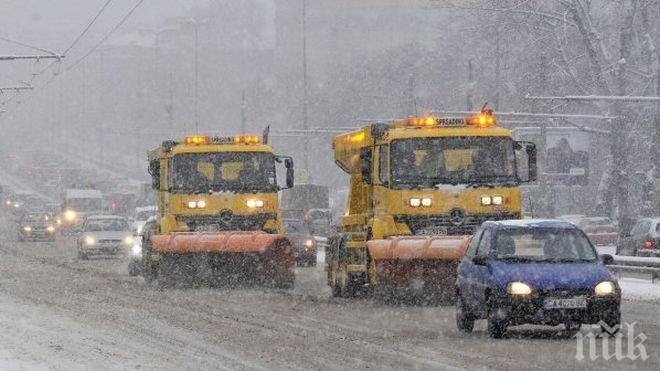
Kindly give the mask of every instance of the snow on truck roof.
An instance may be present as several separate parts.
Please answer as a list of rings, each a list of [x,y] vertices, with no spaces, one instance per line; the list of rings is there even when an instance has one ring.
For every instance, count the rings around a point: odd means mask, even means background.
[[[92,198],[102,198],[102,194],[101,191],[92,189],[67,189],[65,195],[66,199]]]

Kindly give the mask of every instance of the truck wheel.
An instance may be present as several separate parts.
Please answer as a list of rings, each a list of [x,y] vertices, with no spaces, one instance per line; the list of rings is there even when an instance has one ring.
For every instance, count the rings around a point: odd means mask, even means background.
[[[472,333],[474,326],[474,318],[465,304],[460,294],[457,294],[456,303],[456,321],[458,330],[465,333]]]
[[[278,277],[275,282],[275,287],[279,289],[282,289],[289,290],[294,288],[295,280],[295,274],[292,272],[286,272]]]

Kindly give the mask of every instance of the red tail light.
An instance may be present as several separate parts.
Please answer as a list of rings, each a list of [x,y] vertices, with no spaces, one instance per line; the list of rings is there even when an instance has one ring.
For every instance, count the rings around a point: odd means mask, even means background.
[[[655,246],[655,242],[651,240],[646,240],[645,242],[644,240],[643,247],[646,249],[653,249]]]

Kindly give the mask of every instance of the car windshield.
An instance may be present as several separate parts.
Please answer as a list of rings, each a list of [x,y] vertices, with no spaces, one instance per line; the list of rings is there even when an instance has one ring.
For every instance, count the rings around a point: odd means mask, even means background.
[[[50,220],[50,216],[47,214],[28,214],[23,217],[23,222],[33,222],[31,223],[38,222],[45,222],[49,220]]]
[[[102,198],[69,198],[66,202],[68,207],[80,212],[93,211],[97,211],[102,210]]]
[[[221,192],[225,191],[241,193],[254,192],[273,192],[277,190],[274,157],[271,153],[253,152],[227,152],[223,153],[178,154],[174,159],[174,191],[180,193],[200,193]]]
[[[122,219],[95,219],[91,220],[88,220],[85,227],[85,231],[89,232],[112,231],[128,231],[129,227],[126,221]]]
[[[412,188],[423,187],[428,188],[445,184],[474,184],[513,183],[517,181],[515,173],[515,158],[512,139],[504,137],[444,137],[442,138],[405,139],[392,141],[390,154],[391,158],[391,166],[392,186],[400,188]]]
[[[503,230],[498,232],[495,239],[496,258],[500,260],[556,262],[562,262],[587,261],[592,262],[596,260],[597,254],[583,233],[577,230],[571,229],[535,228],[531,229],[523,229]]]

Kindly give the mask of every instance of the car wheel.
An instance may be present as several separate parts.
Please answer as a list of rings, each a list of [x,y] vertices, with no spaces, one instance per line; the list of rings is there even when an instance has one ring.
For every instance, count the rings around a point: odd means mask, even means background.
[[[456,297],[456,321],[457,327],[461,332],[468,333],[472,332],[474,327],[474,318],[465,304],[459,292]]]

